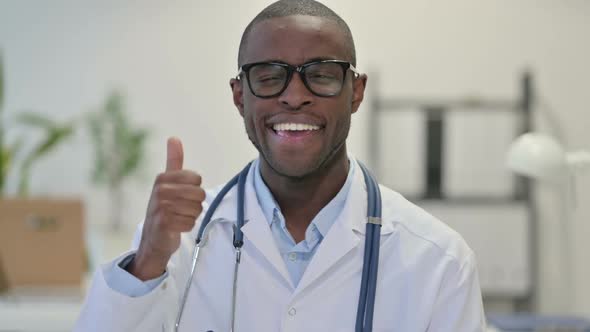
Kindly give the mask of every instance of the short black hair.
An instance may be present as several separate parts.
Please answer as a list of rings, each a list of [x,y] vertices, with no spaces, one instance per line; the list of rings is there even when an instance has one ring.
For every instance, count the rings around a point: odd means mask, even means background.
[[[238,56],[238,66],[242,66],[244,59],[244,54],[247,43],[247,39],[250,32],[256,24],[268,19],[296,15],[300,15],[320,17],[332,20],[340,27],[346,39],[346,47],[349,54],[352,65],[356,67],[356,56],[355,47],[352,34],[347,24],[341,17],[328,7],[319,2],[312,0],[279,0],[266,7],[248,24],[243,33],[241,38]]]

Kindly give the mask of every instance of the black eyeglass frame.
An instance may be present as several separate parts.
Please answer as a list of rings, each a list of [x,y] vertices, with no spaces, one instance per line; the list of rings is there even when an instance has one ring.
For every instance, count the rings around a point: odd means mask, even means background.
[[[306,63],[299,66],[294,66],[286,63],[270,61],[271,62],[257,62],[245,64],[240,67],[236,79],[241,80],[242,75],[245,75],[250,90],[252,94],[259,98],[267,99],[276,97],[282,94],[287,88],[295,72],[299,73],[301,79],[308,90],[313,94],[320,97],[333,97],[339,95],[341,92],[347,77],[347,71],[350,69],[353,73],[355,78],[359,77],[360,73],[350,62],[338,60],[320,60]],[[343,71],[343,78],[338,92],[331,94],[320,94],[314,91],[309,85],[305,76],[305,69],[308,67],[320,63],[334,63],[340,65]],[[285,68],[287,71],[287,77],[283,86],[277,93],[266,96],[259,95],[253,91],[249,74],[251,68],[257,65],[276,65]]]

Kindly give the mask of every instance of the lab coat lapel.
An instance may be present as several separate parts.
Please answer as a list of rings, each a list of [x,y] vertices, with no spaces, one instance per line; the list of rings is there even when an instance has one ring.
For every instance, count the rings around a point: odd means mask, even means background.
[[[297,288],[296,293],[301,292],[335,265],[343,257],[358,245],[361,241],[358,233],[363,234],[365,225],[367,207],[366,200],[366,191],[361,169],[357,165],[353,181],[343,209],[326,235],[308,266]]]
[[[244,251],[250,244],[254,246],[285,280],[285,282],[293,288],[293,284],[270,229],[270,227],[258,202],[253,184],[254,167],[252,166],[247,176],[245,191],[245,209],[244,213],[246,222],[242,229],[245,237]],[[237,207],[237,184],[224,200],[223,208],[219,207],[220,213],[215,215],[222,218],[230,220],[235,224]]]

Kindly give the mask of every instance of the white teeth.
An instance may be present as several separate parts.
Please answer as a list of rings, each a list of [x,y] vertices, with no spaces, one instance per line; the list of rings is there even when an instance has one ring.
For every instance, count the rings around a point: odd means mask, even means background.
[[[321,128],[318,126],[308,124],[294,123],[280,123],[278,124],[273,125],[273,129],[276,131],[295,131],[314,130],[318,130]]]

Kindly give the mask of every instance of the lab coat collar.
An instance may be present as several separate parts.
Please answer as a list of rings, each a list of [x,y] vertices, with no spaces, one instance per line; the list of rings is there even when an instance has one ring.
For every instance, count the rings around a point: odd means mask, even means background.
[[[364,235],[366,231],[367,213],[367,188],[364,180],[364,176],[360,166],[354,157],[350,157],[351,162],[354,162],[357,170],[354,174],[354,178],[345,206],[344,210],[341,215],[350,216],[342,221],[342,222],[359,234]],[[393,232],[395,218],[392,212],[392,207],[387,204],[382,204],[382,223],[381,234],[385,235]]]
[[[355,163],[355,168],[360,171],[355,172],[351,188],[345,203],[344,208],[318,249],[306,270],[293,296],[297,295],[319,278],[351,250],[358,246],[366,231],[367,197],[366,187],[362,170],[354,158],[349,159]],[[384,221],[382,225],[381,234],[385,235],[393,232],[393,222],[387,218],[383,218]]]
[[[306,239],[309,240],[314,226],[324,239],[336,218],[342,210],[345,204],[354,176],[356,163],[352,162],[348,159],[350,166],[345,183],[337,194],[327,205],[323,207],[313,219],[312,223],[306,232]],[[253,184],[257,199],[269,225],[272,229],[272,223],[277,221],[284,226],[284,218],[279,207],[270,190],[264,182],[260,173],[260,158],[253,162],[251,167],[254,168],[253,180]],[[276,219],[275,213],[280,217]]]
[[[354,172],[354,177],[344,208],[327,234],[303,276],[297,288],[299,290],[303,289],[320,276],[341,258],[358,244],[366,232],[367,192],[362,171]],[[251,167],[247,178],[245,192],[246,196],[244,213],[246,222],[242,229],[248,241],[258,249],[284,279],[289,284],[293,287],[292,281],[272,235],[270,228],[256,197],[254,186],[254,167]],[[227,221],[235,223],[237,207],[237,185],[226,196],[214,214],[212,219],[224,219],[218,221]],[[381,234],[386,235],[394,231],[392,216],[387,206],[383,203],[383,213]],[[361,169],[355,159],[351,157],[349,161],[354,162],[357,170]]]
[[[342,214],[350,216],[344,222],[352,229],[359,234],[364,235],[366,230],[367,196],[367,190],[361,169],[354,157],[349,156],[350,163],[353,163],[357,171],[354,172],[354,178]],[[246,183],[246,199],[245,216],[246,220],[256,220],[262,214],[260,221],[266,221],[266,218],[262,210],[257,201],[254,186],[254,167],[250,167]],[[226,219],[223,221],[228,221],[235,222],[236,218],[237,190],[237,186],[234,186],[228,193],[214,214],[212,219]],[[393,231],[397,213],[395,207],[387,204],[382,204],[382,226],[381,233],[385,235]],[[212,200],[215,197],[207,197]]]
[[[256,197],[254,182],[255,167],[250,167],[246,181],[245,194],[245,206],[244,210],[245,224],[242,228],[245,237],[244,246],[252,245],[269,261],[276,271],[293,290],[294,286],[274,239],[269,225]],[[227,222],[236,223],[237,205],[237,184],[227,194],[211,218],[223,222]]]

